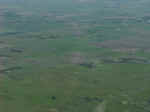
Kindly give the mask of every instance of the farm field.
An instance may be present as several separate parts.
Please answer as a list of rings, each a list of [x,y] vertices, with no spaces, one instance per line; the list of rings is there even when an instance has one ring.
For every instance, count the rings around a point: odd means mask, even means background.
[[[0,112],[149,112],[150,110],[150,30],[150,8],[149,10],[150,1],[146,0],[74,0],[64,0],[60,1],[56,0],[0,0]]]

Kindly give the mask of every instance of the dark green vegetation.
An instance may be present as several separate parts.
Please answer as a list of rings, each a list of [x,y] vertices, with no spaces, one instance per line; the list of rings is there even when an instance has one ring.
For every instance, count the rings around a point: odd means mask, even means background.
[[[150,110],[150,30],[150,17],[149,0],[67,0],[0,0],[0,112],[149,112]]]

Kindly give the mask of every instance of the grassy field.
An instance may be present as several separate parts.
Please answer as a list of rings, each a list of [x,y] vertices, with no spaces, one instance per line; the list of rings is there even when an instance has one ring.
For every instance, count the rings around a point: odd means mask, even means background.
[[[45,0],[42,2],[39,0],[31,0],[11,2],[9,0],[3,1],[0,0],[0,112],[142,112],[150,112],[150,90],[149,86],[150,82],[150,34],[149,30],[150,28],[149,1],[147,0],[140,1],[136,0],[129,1],[117,0],[102,0],[96,1],[85,0],[73,1],[63,0],[63,2]]]

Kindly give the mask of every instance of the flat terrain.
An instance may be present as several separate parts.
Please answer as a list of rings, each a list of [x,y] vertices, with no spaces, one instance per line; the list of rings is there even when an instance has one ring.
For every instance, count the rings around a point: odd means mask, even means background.
[[[76,0],[72,1],[65,0],[61,2],[50,0],[43,0],[44,2],[38,0],[14,1],[10,2],[9,0],[3,1],[0,0],[0,25],[0,112],[149,112],[150,110],[150,46],[150,19],[149,8],[150,2],[146,0],[139,1],[139,0],[126,1],[122,0]]]

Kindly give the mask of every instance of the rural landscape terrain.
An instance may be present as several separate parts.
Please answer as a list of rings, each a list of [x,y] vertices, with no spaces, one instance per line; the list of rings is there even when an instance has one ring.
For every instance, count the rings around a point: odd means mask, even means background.
[[[150,7],[150,0],[0,0],[0,112],[150,112]]]

